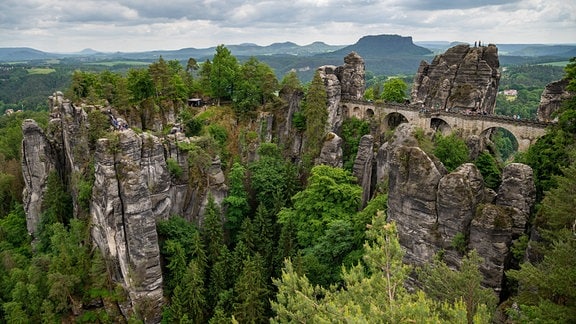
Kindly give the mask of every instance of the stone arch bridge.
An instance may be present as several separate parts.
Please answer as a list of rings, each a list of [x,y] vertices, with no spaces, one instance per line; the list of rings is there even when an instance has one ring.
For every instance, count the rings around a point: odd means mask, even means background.
[[[342,101],[340,104],[345,118],[355,117],[361,119],[372,119],[378,121],[382,132],[392,129],[402,122],[407,122],[423,129],[430,129],[439,130],[446,134],[458,129],[466,136],[474,135],[487,136],[496,128],[502,128],[510,132],[515,138],[518,144],[518,151],[526,151],[530,145],[534,144],[537,139],[546,133],[546,127],[550,124],[529,120],[521,120],[508,117],[492,115],[468,114],[449,112],[438,110],[425,110],[414,105],[390,103],[376,103],[365,101]]]

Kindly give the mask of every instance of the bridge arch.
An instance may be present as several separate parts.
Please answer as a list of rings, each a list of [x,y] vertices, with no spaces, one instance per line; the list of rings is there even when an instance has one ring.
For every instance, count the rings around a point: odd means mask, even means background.
[[[444,120],[444,119],[436,117],[432,117],[430,120],[430,128],[436,131],[440,131],[443,135],[447,135],[452,132],[452,128],[449,123]]]
[[[494,144],[499,152],[502,159],[506,160],[515,153],[518,152],[520,147],[519,142],[515,134],[503,127],[497,126],[485,128],[480,134],[480,136],[490,139]]]
[[[390,112],[385,116],[383,120],[384,130],[392,130],[399,126],[402,123],[408,123],[408,119],[402,114],[398,112]]]
[[[387,103],[374,103],[369,101],[355,100],[341,101],[342,115],[346,118],[355,117],[362,120],[371,119],[378,124],[380,132],[384,132],[393,129],[403,122],[407,122],[423,129],[440,129],[443,133],[461,129],[463,136],[478,135],[491,128],[498,127],[505,129],[511,133],[518,144],[518,151],[522,152],[527,150],[529,146],[535,143],[537,139],[545,134],[549,123],[545,123],[527,120],[519,120],[509,117],[490,115],[484,115],[466,114],[448,111],[449,112],[438,110],[430,111],[418,105]]]

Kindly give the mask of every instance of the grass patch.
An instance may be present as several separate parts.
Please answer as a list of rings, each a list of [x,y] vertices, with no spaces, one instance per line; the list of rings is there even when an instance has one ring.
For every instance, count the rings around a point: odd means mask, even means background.
[[[558,62],[554,62],[540,63],[536,65],[550,66],[553,66],[564,67],[570,62],[568,61],[556,61]]]
[[[140,66],[150,65],[150,62],[136,61],[131,61],[125,60],[127,61],[108,61],[102,62],[86,63],[86,65],[93,65],[111,67],[118,65]]]
[[[30,68],[28,69],[27,70],[28,74],[41,74],[43,75],[52,73],[56,71],[55,69],[51,68]]]

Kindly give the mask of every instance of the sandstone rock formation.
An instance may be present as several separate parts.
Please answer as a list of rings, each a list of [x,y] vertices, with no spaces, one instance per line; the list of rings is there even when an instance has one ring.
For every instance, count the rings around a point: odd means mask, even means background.
[[[48,128],[44,131],[32,120],[26,120],[23,124],[22,166],[25,183],[24,200],[28,231],[34,236],[43,210],[43,198],[49,173],[56,172],[71,192],[79,192],[77,178],[90,172],[89,164],[94,164],[94,180],[89,210],[81,208],[78,201],[74,201],[74,217],[90,218],[92,240],[107,260],[111,278],[125,289],[129,299],[120,306],[128,319],[135,308],[146,305],[146,322],[159,322],[161,314],[161,308],[164,302],[162,289],[163,281],[160,263],[160,254],[155,223],[172,215],[179,215],[198,224],[202,223],[203,211],[210,195],[219,206],[227,193],[227,189],[220,159],[198,149],[203,145],[201,138],[188,138],[179,131],[162,138],[146,133],[137,133],[131,129],[115,129],[111,126],[107,136],[96,141],[92,153],[89,138],[90,126],[87,112],[107,114],[114,113],[107,107],[85,106],[77,107],[64,98],[61,93],[56,93],[50,98],[51,108],[51,118]],[[170,159],[173,169],[180,169],[179,174],[173,174],[168,167]],[[193,161],[189,159],[189,148],[195,148]]]
[[[498,48],[492,44],[487,46],[471,47],[465,44],[461,44],[448,49],[445,53],[435,57],[431,63],[422,61],[415,76],[411,94],[412,102],[421,105],[425,108],[433,110],[468,111],[492,114],[494,110],[500,77],[498,54]]]
[[[332,65],[329,65],[318,68],[318,72],[323,80],[326,89],[327,101],[328,119],[326,125],[326,132],[338,132],[342,124],[344,116],[343,116],[340,103],[341,99],[341,85],[337,74],[337,67]]]
[[[342,168],[343,163],[342,138],[337,135],[337,134],[330,132],[326,136],[319,156],[315,164],[321,164],[330,166]]]
[[[51,172],[56,170],[56,163],[55,159],[48,158],[56,155],[50,143],[42,130],[35,121],[29,119],[24,121],[22,127],[22,131],[24,136],[22,144],[22,168],[25,185],[23,196],[24,209],[26,213],[28,232],[33,235],[36,231],[39,223],[42,210],[42,204],[48,176]]]
[[[146,172],[141,168],[142,156],[142,139],[130,129],[119,134],[119,143],[112,143],[107,139],[99,140],[95,158],[95,179],[91,204],[92,226],[91,231],[94,242],[111,262],[110,266],[116,282],[122,283],[127,291],[134,305],[145,303],[151,306],[149,322],[157,322],[160,318],[162,301],[162,274],[160,266],[160,254],[156,229],[156,217],[147,181]],[[158,170],[156,174],[167,174],[165,165]],[[122,153],[113,154],[116,150]]]
[[[482,176],[474,164],[463,164],[451,173],[447,172],[440,162],[429,156],[418,147],[418,143],[414,136],[415,127],[407,124],[402,124],[397,129],[391,141],[384,143],[377,154],[376,163],[378,181],[388,180],[388,219],[397,223],[401,245],[406,249],[405,260],[412,264],[421,265],[430,261],[436,253],[443,251],[444,260],[452,267],[458,267],[460,259],[465,251],[475,249],[484,260],[481,269],[484,276],[484,285],[493,289],[497,292],[501,291],[502,280],[510,258],[510,247],[513,241],[523,233],[534,201],[534,188],[532,169],[526,165],[515,163],[509,164],[504,170],[501,185],[496,194],[485,187]]]
[[[365,89],[365,64],[363,58],[355,52],[352,52],[344,58],[344,65],[338,68],[338,72],[337,74],[341,84],[341,93],[342,99],[349,100],[359,100],[363,98]]]
[[[363,98],[365,87],[365,66],[364,61],[357,53],[353,52],[345,57],[345,65],[336,67],[332,65],[323,66],[317,69],[326,86],[327,98],[327,103],[329,115],[326,127],[327,132],[331,131],[334,132],[339,132],[344,117],[340,103],[341,99],[358,100]]]
[[[564,79],[562,80],[556,81],[548,84],[541,95],[540,103],[537,112],[537,117],[539,121],[550,121],[555,117],[551,116],[560,108],[562,102],[574,96],[576,94],[567,91],[568,79]]]
[[[358,179],[358,183],[362,188],[363,192],[362,195],[362,206],[365,206],[370,199],[372,192],[372,184],[373,162],[374,154],[373,149],[374,143],[374,139],[372,135],[363,135],[360,140],[357,154],[353,168],[353,175]]]

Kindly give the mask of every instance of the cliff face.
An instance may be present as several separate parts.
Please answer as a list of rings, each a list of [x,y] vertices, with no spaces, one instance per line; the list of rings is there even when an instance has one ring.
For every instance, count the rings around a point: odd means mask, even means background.
[[[504,170],[502,183],[496,194],[484,187],[483,178],[474,164],[465,164],[449,173],[437,162],[418,147],[416,139],[412,136],[414,129],[411,125],[401,124],[396,131],[394,140],[383,145],[380,150],[376,160],[379,178],[389,178],[388,218],[398,224],[400,242],[406,249],[406,261],[416,265],[421,265],[430,261],[436,253],[443,251],[444,259],[449,265],[458,266],[463,251],[475,249],[484,259],[481,269],[484,276],[484,284],[498,292],[501,288],[503,276],[510,256],[510,248],[512,241],[524,233],[529,214],[535,200],[535,192],[532,169],[526,165],[515,163],[509,164]]]
[[[541,96],[540,103],[537,112],[537,117],[539,121],[550,121],[554,118],[553,115],[561,106],[562,102],[574,96],[574,93],[570,92],[566,89],[568,85],[568,80],[565,79],[557,81],[551,83],[546,86]]]
[[[328,119],[326,127],[326,132],[339,132],[340,128],[345,117],[342,111],[340,103],[341,99],[355,100],[359,100],[363,98],[365,87],[365,66],[364,61],[357,53],[353,52],[346,56],[344,60],[345,64],[337,67],[330,65],[319,67],[318,71],[324,82],[326,88],[328,112]]]
[[[160,265],[160,254],[155,222],[176,214],[196,223],[201,223],[204,208],[210,194],[219,205],[228,192],[218,157],[201,156],[203,162],[191,168],[189,158],[188,147],[201,144],[179,132],[160,138],[147,133],[138,134],[132,129],[115,130],[110,126],[109,133],[95,143],[95,150],[91,152],[88,145],[90,128],[86,110],[99,114],[107,114],[108,109],[101,107],[75,107],[58,92],[51,99],[52,118],[46,133],[33,120],[26,120],[23,124],[22,166],[25,181],[24,202],[29,232],[34,235],[40,220],[43,198],[48,176],[52,172],[56,172],[72,192],[78,192],[76,178],[88,172],[90,163],[94,165],[94,179],[89,211],[84,210],[74,200],[74,217],[91,218],[91,231],[93,242],[99,247],[106,259],[113,279],[124,287],[129,297],[127,304],[120,305],[128,317],[134,306],[146,305],[147,322],[159,322],[163,301],[162,286],[163,280]],[[169,158],[182,172],[177,176],[169,171],[168,164]],[[192,174],[188,170],[196,170],[202,175]]]
[[[498,48],[494,45],[473,47],[463,44],[450,48],[443,54],[436,56],[431,63],[422,61],[415,76],[411,94],[412,102],[422,104],[424,108],[436,110],[468,111],[492,114],[494,110],[500,77],[499,69]]]

